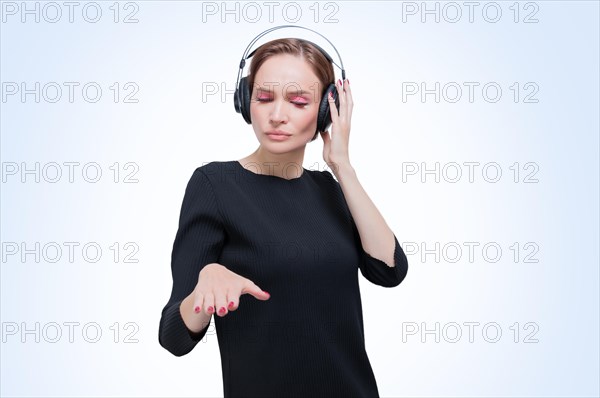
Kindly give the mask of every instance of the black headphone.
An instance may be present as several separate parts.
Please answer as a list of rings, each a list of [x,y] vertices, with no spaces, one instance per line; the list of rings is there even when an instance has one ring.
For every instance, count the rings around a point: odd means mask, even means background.
[[[326,58],[331,63],[337,66],[342,71],[342,80],[345,81],[345,71],[343,67],[343,62],[336,48],[326,37],[311,29],[297,25],[283,25],[268,29],[257,36],[253,39],[244,52],[240,64],[236,84],[236,89],[234,95],[234,106],[237,113],[241,113],[245,121],[251,125],[250,107],[251,95],[251,91],[248,83],[247,76],[240,79],[246,60],[254,55],[256,49],[246,56],[251,46],[262,36],[274,30],[289,27],[305,29],[314,32],[329,42],[336,52],[341,64],[341,67],[335,63],[330,55],[319,46],[312,42],[304,39],[297,39],[311,44],[317,48]],[[328,99],[329,93],[333,93],[333,97],[339,114],[339,101],[336,84],[329,84],[322,95],[319,107],[316,132],[312,140],[316,139],[318,133],[327,130],[331,124],[331,117]]]

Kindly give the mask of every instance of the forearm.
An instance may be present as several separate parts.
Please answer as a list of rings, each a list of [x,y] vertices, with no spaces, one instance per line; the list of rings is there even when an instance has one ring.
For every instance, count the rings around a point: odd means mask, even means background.
[[[360,183],[354,169],[349,162],[341,162],[334,168],[334,172],[344,194],[344,196],[355,223],[358,230],[364,251],[368,253],[372,256],[383,261],[390,267],[394,267],[394,255],[395,243],[394,234]]]

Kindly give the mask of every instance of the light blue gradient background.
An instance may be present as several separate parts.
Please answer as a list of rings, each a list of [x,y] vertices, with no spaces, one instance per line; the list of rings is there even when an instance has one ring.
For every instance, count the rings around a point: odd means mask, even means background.
[[[321,13],[316,23],[309,4],[300,3],[303,14],[297,24],[319,31],[335,44],[343,59],[355,103],[352,121],[350,156],[361,183],[405,248],[411,241],[420,244],[480,242],[472,263],[465,252],[457,263],[410,253],[408,278],[397,288],[384,290],[360,277],[367,349],[382,397],[599,396],[599,258],[598,254],[599,56],[598,2],[537,1],[539,23],[513,23],[512,2],[499,2],[503,13],[499,23],[484,22],[479,5],[472,24],[464,14],[459,23],[420,21],[418,14],[403,22],[401,2],[339,2],[334,24],[322,21],[333,10],[318,2]],[[84,22],[78,6],[74,22],[36,23],[9,16],[1,26],[1,82],[98,82],[105,91],[99,103],[85,103],[78,94],[74,103],[9,99],[1,105],[1,158],[6,163],[96,162],[102,166],[103,178],[96,184],[84,182],[78,172],[74,182],[38,183],[13,176],[1,185],[1,242],[42,242],[98,242],[104,251],[98,263],[85,262],[77,249],[75,262],[69,263],[66,250],[58,263],[13,256],[1,263],[2,326],[80,322],[74,342],[69,343],[65,326],[59,343],[35,342],[34,335],[4,336],[1,346],[1,396],[222,396],[220,357],[214,330],[187,356],[175,358],[158,344],[158,320],[171,292],[170,257],[185,187],[195,168],[210,161],[242,159],[258,146],[254,132],[233,109],[233,93],[239,59],[252,38],[267,28],[290,23],[281,17],[282,2],[271,22],[265,14],[259,23],[210,16],[203,24],[201,2],[140,1],[136,24],[112,23],[111,2],[100,2],[104,14],[98,24]],[[437,82],[498,82],[504,91],[499,103],[485,103],[477,89],[474,103],[410,99],[402,104],[402,82],[427,82],[429,89]],[[421,181],[418,175],[402,181],[402,163],[480,162],[474,182]],[[480,322],[471,344],[465,326],[460,342],[421,340],[420,334],[402,339],[403,323],[427,326]],[[139,103],[112,103],[112,83],[137,82]],[[536,82],[538,103],[513,103],[509,85]],[[256,44],[280,37],[301,37],[315,41],[333,55],[333,49],[320,37],[300,28],[274,31]],[[533,162],[537,163],[537,183],[512,182],[511,164]],[[114,164],[137,163],[136,183],[111,182],[110,165]],[[138,263],[114,262],[108,246],[136,242]],[[526,242],[538,244],[537,263],[514,262],[509,246],[518,241],[523,255]],[[307,146],[304,168],[324,169],[321,138]],[[88,343],[81,337],[81,325],[97,321],[104,333],[98,343]],[[218,95],[202,100],[202,82],[224,83],[228,92],[223,102]],[[484,341],[480,326],[493,321],[502,327],[502,338],[496,344]],[[480,165],[493,162],[503,167],[499,183],[484,182]],[[504,251],[496,264],[482,259],[481,245],[496,241]],[[537,323],[536,343],[524,343],[527,322]],[[519,322],[518,343],[509,327]],[[109,328],[119,322],[118,343]],[[132,331],[137,342],[123,342]],[[125,328],[127,321],[137,324],[138,330]]]

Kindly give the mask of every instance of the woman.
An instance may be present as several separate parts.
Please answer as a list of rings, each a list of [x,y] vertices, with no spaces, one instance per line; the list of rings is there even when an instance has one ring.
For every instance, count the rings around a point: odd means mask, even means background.
[[[248,80],[251,91],[250,116],[259,145],[254,152],[240,160],[211,162],[195,170],[186,188],[172,254],[173,287],[170,298],[162,313],[159,330],[159,343],[176,356],[186,355],[205,336],[213,313],[220,352],[225,397],[379,397],[377,385],[365,348],[358,270],[372,283],[387,287],[398,286],[407,274],[407,259],[395,236],[363,189],[350,162],[348,148],[353,103],[349,81],[337,82],[339,109],[330,96],[331,133],[316,131],[318,109],[324,89],[335,80],[332,64],[314,45],[301,39],[277,39],[262,45],[254,54]],[[337,182],[328,171],[305,170],[302,166],[306,144],[317,138],[319,132],[323,141],[323,159],[333,169]]]

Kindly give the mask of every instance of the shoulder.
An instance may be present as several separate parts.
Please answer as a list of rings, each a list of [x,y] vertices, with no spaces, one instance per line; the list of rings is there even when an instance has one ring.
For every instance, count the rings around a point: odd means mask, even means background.
[[[331,194],[339,195],[342,192],[341,187],[338,182],[330,171],[325,170],[321,171],[317,170],[304,170],[308,171],[310,176],[312,176],[312,180],[323,190]]]
[[[313,177],[315,179],[318,181],[331,187],[334,187],[339,184],[332,174],[329,171],[325,170],[321,171],[317,170],[307,170]]]
[[[195,191],[208,189],[211,190],[213,189],[214,176],[218,173],[221,168],[220,162],[213,161],[196,167],[191,174],[188,180],[187,187],[187,191],[191,190]]]
[[[206,163],[198,167],[194,170],[194,174],[202,174],[206,176],[207,177],[209,177],[219,171],[222,170],[225,165],[226,164],[231,162],[223,161],[212,161],[207,163]]]
[[[224,175],[230,173],[235,170],[232,165],[232,161],[211,161],[200,166],[195,169],[192,176],[192,179],[197,180],[201,180],[207,183],[216,183]]]

